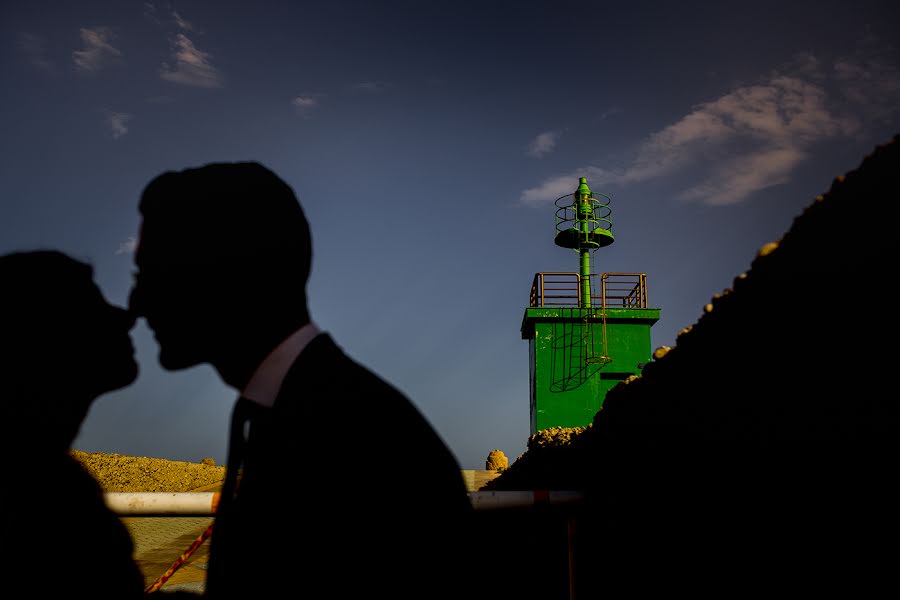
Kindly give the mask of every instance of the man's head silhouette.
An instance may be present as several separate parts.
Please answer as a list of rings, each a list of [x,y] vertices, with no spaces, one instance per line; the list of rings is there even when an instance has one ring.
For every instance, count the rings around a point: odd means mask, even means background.
[[[269,169],[255,162],[211,163],[197,168],[166,172],[153,179],[142,192],[139,208],[142,220],[135,258],[137,270],[130,300],[132,310],[147,321],[160,346],[159,363],[168,370],[182,369],[206,362],[212,363],[229,383],[233,383],[223,370],[231,371],[237,355],[249,354],[248,363],[256,364],[262,357],[253,355],[271,347],[309,319],[306,304],[306,284],[310,270],[312,252],[309,226],[293,190]],[[249,377],[249,373],[240,373],[237,379]]]

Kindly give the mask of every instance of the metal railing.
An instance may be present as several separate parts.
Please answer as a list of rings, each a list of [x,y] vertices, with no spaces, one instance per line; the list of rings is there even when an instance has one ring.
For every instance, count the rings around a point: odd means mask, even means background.
[[[648,301],[646,281],[646,273],[631,273],[611,272],[613,273],[591,274],[591,305],[601,308],[617,308],[640,309],[648,308]],[[540,272],[535,274],[529,297],[529,307],[580,306],[580,274],[576,272]],[[600,290],[595,295],[594,290]]]
[[[579,491],[560,490],[484,491],[468,491],[469,498],[475,511],[478,526],[495,548],[499,542],[504,548],[504,554],[522,552],[523,556],[508,563],[515,567],[527,560],[558,565],[556,569],[542,569],[540,573],[528,572],[529,586],[537,585],[552,592],[548,597],[566,597],[573,599],[580,580],[576,575],[576,556],[580,551],[579,538],[576,533],[585,504],[585,495]],[[214,517],[221,492],[104,492],[106,506],[121,517],[162,518],[192,516]],[[158,591],[212,535],[215,525],[213,521],[168,568],[162,575],[145,588],[146,595]],[[396,502],[416,503],[415,495],[399,494]],[[293,505],[287,496],[283,508],[290,511]],[[546,558],[535,560],[536,554]]]

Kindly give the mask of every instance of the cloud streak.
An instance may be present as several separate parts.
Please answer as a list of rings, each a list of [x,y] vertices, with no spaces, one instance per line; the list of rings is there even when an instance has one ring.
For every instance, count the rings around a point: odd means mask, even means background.
[[[305,117],[309,117],[311,112],[319,106],[319,101],[315,96],[317,94],[306,94],[294,97],[291,101],[291,103],[297,113]]]
[[[841,90],[848,101],[857,106],[873,120],[880,121],[887,119],[897,112],[900,96],[900,69],[875,57],[849,58],[837,60],[834,67],[837,80],[841,83]]]
[[[127,124],[132,118],[131,114],[119,112],[109,112],[107,116],[107,123],[111,130],[113,139],[118,139],[127,134],[129,130]]]
[[[548,131],[538,134],[529,144],[526,151],[528,155],[535,158],[539,158],[551,152],[555,149],[556,145],[561,134],[559,131]]]
[[[144,16],[158,25],[162,23],[157,15],[157,9],[155,5],[151,2],[143,2],[143,14]]]
[[[181,17],[177,12],[173,10],[172,13],[172,17],[176,25],[181,29],[187,31],[193,30],[193,25],[189,22]]]
[[[630,161],[616,169],[589,165],[566,174],[550,178],[520,194],[520,202],[527,205],[543,205],[571,192],[578,177],[587,177],[592,186],[611,185],[625,186],[686,172],[697,180],[676,194],[676,198],[717,206],[736,204],[769,187],[789,181],[792,173],[808,155],[812,145],[826,140],[851,136],[865,126],[860,116],[865,114],[865,119],[885,118],[897,112],[900,103],[900,71],[882,62],[842,59],[835,62],[829,76],[816,72],[817,62],[808,60],[791,75],[776,73],[757,84],[739,87],[714,100],[699,104],[677,121],[650,135],[637,146]]]
[[[72,55],[76,69],[83,72],[94,72],[117,61],[122,55],[121,51],[110,44],[114,36],[111,30],[106,27],[96,27],[94,28],[80,28],[80,37],[84,45],[83,49],[74,51]]]
[[[390,87],[391,83],[383,81],[368,81],[352,84],[351,89],[355,91],[369,93],[378,93],[383,91]]]
[[[160,69],[160,78],[175,83],[197,87],[210,88],[221,87],[223,78],[221,74],[210,62],[211,55],[198,49],[188,37],[182,33],[178,33],[171,42],[174,64],[163,63]]]

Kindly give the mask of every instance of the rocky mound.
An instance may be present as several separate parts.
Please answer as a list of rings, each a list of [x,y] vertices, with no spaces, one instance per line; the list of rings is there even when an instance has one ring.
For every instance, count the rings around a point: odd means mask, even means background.
[[[669,463],[676,454],[706,463],[726,449],[731,459],[763,460],[807,459],[803,471],[863,451],[874,461],[900,438],[896,394],[891,393],[889,368],[897,326],[890,311],[895,302],[891,274],[898,256],[897,218],[900,195],[900,135],[868,155],[857,169],[835,179],[829,191],[815,198],[780,239],[762,247],[747,272],[736,276],[731,287],[712,298],[698,322],[682,330],[674,348],[659,348],[641,376],[631,378],[610,391],[590,428],[557,428],[531,436],[526,453],[489,484],[491,489],[603,489],[611,470],[642,457],[650,462]]]
[[[87,453],[73,449],[71,453],[98,481],[105,492],[184,492],[193,491],[222,482],[225,475],[225,466],[216,466],[209,458],[200,463],[174,461],[158,458],[139,457],[115,454]]]

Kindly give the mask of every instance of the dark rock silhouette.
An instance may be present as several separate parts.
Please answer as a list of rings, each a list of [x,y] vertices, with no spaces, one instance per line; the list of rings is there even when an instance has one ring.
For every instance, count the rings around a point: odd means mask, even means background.
[[[590,427],[574,432],[567,444],[531,448],[488,485],[487,489],[582,489],[588,496],[579,526],[578,567],[580,586],[591,593],[621,586],[727,594],[752,589],[852,591],[856,594],[887,584],[892,567],[881,545],[897,536],[898,495],[894,490],[900,426],[890,361],[898,330],[894,314],[893,267],[898,258],[897,204],[900,199],[900,135],[867,155],[857,169],[839,177],[796,218],[782,238],[762,247],[749,268],[707,305],[698,321],[681,332],[674,348],[660,348],[642,374],[612,389]]]

